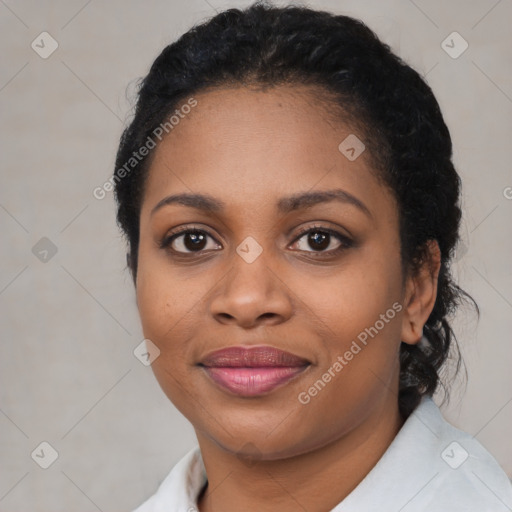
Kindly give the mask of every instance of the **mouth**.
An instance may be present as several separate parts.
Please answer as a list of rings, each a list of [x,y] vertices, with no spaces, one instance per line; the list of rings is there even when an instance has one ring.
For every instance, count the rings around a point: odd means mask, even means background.
[[[268,346],[234,346],[211,353],[199,363],[209,378],[223,389],[239,396],[252,397],[267,394],[289,382],[308,368],[311,363],[307,360],[296,355]]]

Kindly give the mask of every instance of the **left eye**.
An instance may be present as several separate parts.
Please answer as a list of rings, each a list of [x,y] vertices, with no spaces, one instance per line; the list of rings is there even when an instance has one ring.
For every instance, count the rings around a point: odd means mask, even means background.
[[[307,248],[308,246],[314,249],[312,252],[335,252],[351,245],[351,241],[346,237],[334,231],[324,228],[314,228],[306,231],[297,238],[295,243],[299,245],[298,249],[303,251],[310,252]],[[333,238],[338,241],[338,246],[330,250],[326,250],[331,244]]]

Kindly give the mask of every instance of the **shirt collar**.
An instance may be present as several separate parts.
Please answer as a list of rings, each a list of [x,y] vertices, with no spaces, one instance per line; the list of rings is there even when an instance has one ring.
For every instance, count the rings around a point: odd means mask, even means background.
[[[430,396],[424,395],[415,410],[410,414],[382,457],[355,489],[330,512],[358,512],[376,510],[383,512],[434,510],[439,503],[448,503],[448,507],[441,510],[475,510],[472,506],[486,505],[489,499],[498,506],[500,500],[512,501],[512,488],[505,474],[491,455],[470,435],[455,428],[444,419],[438,407]],[[162,483],[156,494],[135,512],[166,512],[172,504],[172,510],[187,512],[197,512],[197,498],[208,481],[199,448],[194,448],[179,461]],[[489,489],[482,488],[482,502],[475,503],[474,486],[480,484],[475,476]],[[470,459],[466,465],[456,460],[462,456]],[[498,494],[491,495],[489,490],[493,485]],[[462,470],[455,471],[455,464],[461,464]],[[477,474],[487,477],[487,484]],[[454,440],[462,441],[463,446]]]
[[[138,508],[133,512],[167,512],[171,510],[178,512],[197,512],[197,499],[200,493],[207,482],[206,472],[199,448],[196,447],[188,452],[173,468],[161,484],[155,494]]]
[[[439,409],[430,396],[424,395],[415,410],[410,414],[386,451],[366,476],[358,485],[332,512],[359,512],[363,510],[395,511],[403,509],[408,511],[413,509],[407,507],[438,474],[449,468],[440,456],[446,442],[443,427],[446,423]]]

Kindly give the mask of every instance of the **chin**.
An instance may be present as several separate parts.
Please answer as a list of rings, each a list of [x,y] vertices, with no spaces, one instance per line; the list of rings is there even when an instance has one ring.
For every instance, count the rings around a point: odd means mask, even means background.
[[[296,456],[309,451],[311,443],[315,443],[312,427],[305,423],[302,416],[295,416],[285,409],[273,406],[272,409],[263,408],[249,412],[245,409],[237,408],[230,411],[220,409],[214,418],[219,418],[218,422],[208,418],[189,418],[199,436],[208,438],[225,451],[239,456],[243,459],[266,460],[276,460]]]

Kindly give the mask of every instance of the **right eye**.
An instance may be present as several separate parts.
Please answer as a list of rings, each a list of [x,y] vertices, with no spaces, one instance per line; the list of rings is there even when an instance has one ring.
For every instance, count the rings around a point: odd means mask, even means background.
[[[176,231],[165,236],[163,240],[160,243],[160,248],[165,249],[170,249],[171,251],[182,255],[187,254],[199,253],[206,250],[212,250],[212,248],[208,248],[207,245],[208,238],[215,240],[209,233],[203,230],[190,228],[191,227],[183,227]]]

